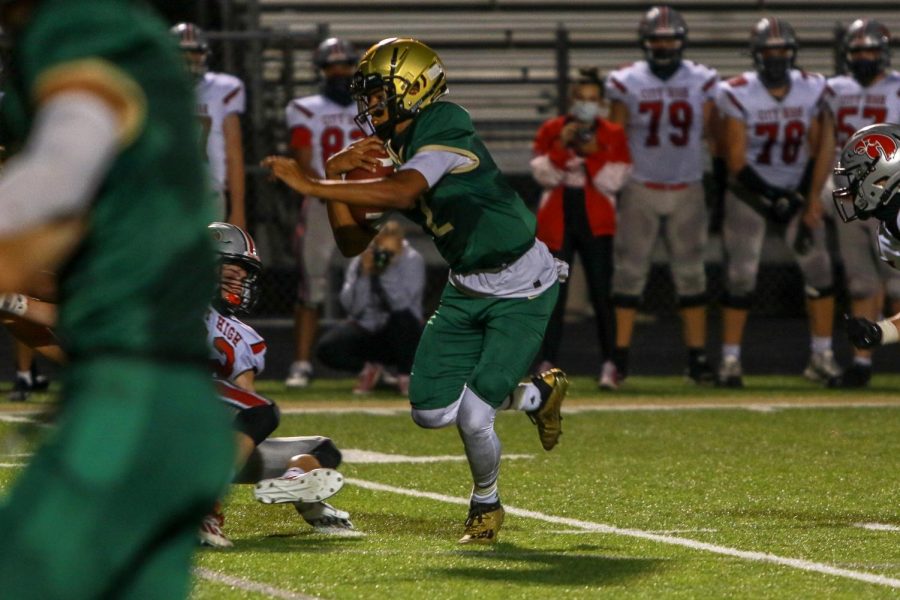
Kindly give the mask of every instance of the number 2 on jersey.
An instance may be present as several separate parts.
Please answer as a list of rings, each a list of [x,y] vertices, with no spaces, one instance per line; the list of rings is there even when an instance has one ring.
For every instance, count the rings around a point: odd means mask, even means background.
[[[648,134],[645,140],[645,146],[652,147],[660,145],[659,128],[664,112],[667,112],[669,125],[675,130],[669,136],[670,142],[675,146],[684,146],[688,144],[690,136],[690,129],[693,123],[693,107],[686,101],[675,101],[668,105],[668,110],[664,111],[664,101],[649,101],[640,103],[638,109],[640,114],[649,113],[650,119],[648,126]]]
[[[234,349],[230,343],[223,337],[216,337],[213,341],[213,346],[222,356],[223,362],[213,360],[212,363],[213,368],[219,377],[226,379],[230,376],[234,368],[235,356]]]

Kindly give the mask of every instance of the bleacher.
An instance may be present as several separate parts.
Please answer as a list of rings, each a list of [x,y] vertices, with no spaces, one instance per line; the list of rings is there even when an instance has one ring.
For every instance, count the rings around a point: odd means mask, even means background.
[[[231,9],[220,42],[233,35],[231,46],[219,47],[235,59],[228,69],[241,75],[249,85],[251,106],[246,123],[249,163],[270,152],[287,150],[283,108],[290,98],[316,92],[316,74],[311,59],[316,42],[329,35],[348,38],[361,49],[390,35],[419,37],[439,51],[447,67],[452,100],[468,108],[496,160],[526,200],[534,202],[538,194],[528,173],[531,140],[540,122],[558,113],[565,83],[580,67],[597,66],[604,72],[642,57],[635,32],[641,15],[651,3],[616,0],[393,0],[386,2],[351,0],[220,0]],[[670,3],[684,15],[690,30],[686,57],[714,67],[726,78],[752,68],[747,44],[751,27],[761,16],[778,16],[792,23],[801,44],[798,63],[803,68],[828,74],[835,72],[838,29],[861,16],[879,19],[900,36],[900,12],[893,1],[848,3],[844,0],[756,1],[694,0]],[[259,178],[254,203],[254,231],[272,269],[272,286],[282,291],[267,296],[289,299],[293,270],[289,242],[297,204]],[[767,244],[763,262],[785,271],[772,280],[778,290],[799,290],[786,249],[779,243]],[[707,263],[718,266],[722,253],[714,237]],[[422,243],[432,265],[441,265],[430,244]],[[803,303],[776,301],[772,306],[798,308]],[[271,313],[282,314],[289,306],[271,307]],[[664,250],[658,247],[656,261],[664,261]],[[656,294],[668,303],[671,293]],[[647,290],[661,289],[658,281]]]
[[[326,25],[328,34],[348,38],[361,48],[387,36],[410,36],[422,39],[439,51],[447,67],[452,99],[468,108],[504,171],[524,173],[532,133],[540,122],[558,111],[560,31],[565,31],[565,44],[570,76],[580,67],[598,66],[604,73],[641,57],[636,38],[636,25],[647,5],[621,0],[594,1],[480,0],[401,0],[384,3],[337,0],[326,2],[300,2],[296,0],[259,0],[258,27],[268,30],[315,35]],[[808,70],[831,74],[835,67],[835,29],[861,15],[879,19],[900,32],[900,13],[891,2],[848,3],[831,1],[695,1],[670,3],[682,12],[690,28],[687,57],[714,67],[727,77],[750,68],[747,40],[751,25],[763,15],[776,15],[794,25],[801,44],[798,64]],[[269,52],[263,79],[270,84],[291,80],[291,88],[271,95],[282,103],[287,97],[311,93],[315,75],[309,48],[296,49],[290,58],[293,72],[286,77],[279,53]],[[268,105],[267,116],[275,117],[281,106],[275,102]]]

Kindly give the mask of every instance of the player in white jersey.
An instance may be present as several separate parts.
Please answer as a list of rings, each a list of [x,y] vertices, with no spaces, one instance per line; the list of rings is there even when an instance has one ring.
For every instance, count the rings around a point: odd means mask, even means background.
[[[844,36],[843,55],[848,74],[828,78],[825,100],[834,118],[838,152],[856,131],[868,125],[885,122],[900,123],[900,73],[888,68],[890,61],[890,35],[886,27],[877,21],[859,18],[849,26]],[[837,237],[850,299],[852,316],[875,320],[882,311],[886,295],[892,312],[900,312],[900,274],[878,258],[878,220],[857,220],[837,228]],[[862,387],[868,385],[872,370],[871,350],[856,348],[852,363],[841,376],[830,383],[835,387]],[[827,208],[831,206],[831,185],[826,185],[822,193]]]
[[[353,121],[358,110],[350,94],[350,85],[358,56],[350,42],[336,38],[329,38],[320,44],[314,55],[314,63],[324,77],[320,93],[292,100],[286,107],[286,118],[291,137],[290,143],[294,156],[304,173],[313,178],[324,178],[324,164],[329,157],[364,135]],[[302,207],[302,217],[297,227],[294,241],[300,275],[295,310],[296,355],[285,382],[288,387],[306,388],[312,375],[311,355],[318,328],[319,312],[328,292],[328,269],[336,247],[329,223],[326,204],[318,198],[306,197]]]
[[[778,19],[764,18],[751,31],[751,48],[755,69],[720,85],[717,94],[717,107],[725,119],[721,132],[730,178],[724,209],[723,236],[727,262],[726,275],[726,294],[723,310],[723,349],[718,383],[731,387],[743,386],[740,358],[740,347],[754,289],[767,223],[781,231],[804,276],[812,341],[812,357],[803,375],[818,381],[825,381],[840,374],[831,349],[832,324],[834,307],[832,266],[827,250],[819,194],[830,168],[833,142],[832,124],[828,111],[820,110],[825,81],[821,75],[806,73],[793,67],[798,47],[793,30],[789,24]]]
[[[209,71],[207,67],[210,51],[205,32],[192,23],[179,23],[170,30],[181,48],[196,86],[197,112],[201,125],[206,150],[211,186],[216,197],[217,218],[246,229],[246,212],[245,199],[246,189],[243,146],[240,119],[246,108],[246,94],[243,82],[238,78],[228,74]]]
[[[659,235],[666,239],[688,355],[687,376],[696,383],[712,383],[713,375],[705,353],[707,289],[704,262],[708,222],[702,182],[704,138],[709,134],[713,111],[714,89],[719,77],[714,69],[681,58],[687,35],[687,26],[679,14],[668,6],[652,7],[639,24],[639,36],[646,59],[610,73],[606,88],[611,101],[610,120],[625,127],[634,164],[630,180],[623,189],[619,200],[614,248],[613,298],[617,330],[613,358],[619,380],[627,376],[628,356],[636,313],[645,286],[653,249]]]
[[[833,199],[837,213],[845,223],[873,219],[879,221],[878,236],[879,253],[882,259],[895,269],[900,269],[900,125],[884,123],[866,126],[851,136],[839,154],[839,161],[834,170],[835,184]],[[890,318],[875,322],[864,317],[848,318],[848,337],[856,348],[870,349],[880,345],[897,343],[900,339],[900,313]]]
[[[252,238],[242,229],[232,224],[216,222],[210,225],[209,230],[220,258],[220,271],[219,289],[206,316],[209,346],[211,350],[211,366],[221,400],[233,409],[237,450],[236,471],[240,471],[255,450],[279,425],[279,411],[274,402],[255,392],[255,379],[265,366],[266,343],[253,328],[239,320],[238,316],[251,310],[258,296],[258,282],[261,266]],[[343,477],[336,471],[324,468],[313,454],[302,454],[292,458],[287,469],[281,476],[259,481],[254,492],[257,499],[264,503],[294,503],[300,515],[340,512],[322,501],[337,492],[343,484]],[[200,531],[200,542],[217,547],[227,547],[232,545],[222,531],[224,518],[218,505],[205,519]],[[349,526],[348,515],[343,512],[342,519]]]

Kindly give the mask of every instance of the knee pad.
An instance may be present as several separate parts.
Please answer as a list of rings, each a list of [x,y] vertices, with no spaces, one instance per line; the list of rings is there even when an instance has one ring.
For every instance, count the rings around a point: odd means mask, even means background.
[[[614,294],[611,299],[613,306],[623,308],[632,308],[637,309],[640,304],[640,296],[620,294]]]
[[[833,285],[818,288],[805,284],[804,289],[805,294],[808,299],[823,299],[834,295],[835,290]]]
[[[280,412],[276,405],[272,404],[258,406],[242,410],[235,415],[234,424],[235,429],[243,433],[252,439],[257,445],[263,442],[278,427],[280,420]]]
[[[325,437],[320,439],[320,443],[307,452],[315,457],[325,468],[330,468],[334,469],[340,466],[342,459],[342,454],[330,438]]]
[[[503,364],[493,362],[480,364],[467,382],[468,388],[487,404],[493,407],[499,407],[517,385],[522,374],[512,374]]]
[[[725,307],[742,310],[750,310],[753,300],[753,295],[749,294],[737,295],[726,292],[722,300],[722,305]]]
[[[235,477],[232,483],[255,483],[261,480],[277,477],[284,473],[292,457],[301,454],[310,454],[316,457],[324,468],[337,468],[341,464],[342,456],[335,444],[328,438],[320,436],[300,436],[298,437],[287,437],[269,438],[260,443],[255,449],[240,472]]]
[[[436,429],[445,427],[456,422],[460,402],[459,400],[446,407],[435,409],[412,409],[411,414],[412,419],[418,426],[428,429]]]
[[[496,412],[496,408],[490,405],[472,390],[466,390],[457,418],[457,426],[462,439],[477,437],[483,435],[489,435],[493,428]]]
[[[701,293],[685,296],[680,296],[678,299],[678,308],[692,308],[706,305],[708,302],[708,295],[705,291]]]

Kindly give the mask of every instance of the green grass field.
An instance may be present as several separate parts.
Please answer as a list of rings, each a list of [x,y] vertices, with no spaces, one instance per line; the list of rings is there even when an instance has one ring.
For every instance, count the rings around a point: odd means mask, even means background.
[[[226,504],[226,529],[236,546],[228,551],[199,550],[193,599],[280,598],[366,599],[523,598],[880,598],[900,595],[900,394],[900,376],[879,376],[868,391],[845,393],[822,390],[797,378],[747,377],[748,389],[728,392],[690,387],[677,378],[634,378],[619,393],[600,395],[588,378],[574,380],[560,446],[548,454],[541,449],[534,427],[523,414],[502,413],[496,423],[506,454],[499,483],[508,515],[497,546],[472,548],[458,546],[471,481],[456,430],[426,431],[412,424],[403,402],[386,393],[360,399],[349,394],[350,380],[317,382],[311,391],[287,394],[279,383],[262,382],[261,390],[279,401],[285,412],[277,435],[327,434],[347,453],[341,470],[350,481],[331,503],[350,512],[361,537],[340,537],[314,533],[289,506],[264,506],[253,501],[250,486],[234,486]],[[0,486],[6,487],[35,442],[34,425],[8,421],[20,407],[0,403],[0,464]],[[392,455],[395,462],[375,462],[355,450]],[[403,457],[439,457],[433,462],[403,462]]]

